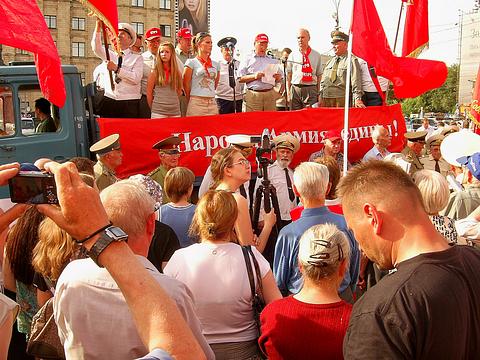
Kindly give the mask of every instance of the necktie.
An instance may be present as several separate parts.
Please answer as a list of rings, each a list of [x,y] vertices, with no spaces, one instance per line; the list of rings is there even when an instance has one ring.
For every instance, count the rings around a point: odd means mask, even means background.
[[[338,66],[340,59],[338,56],[336,59],[330,75],[330,79],[333,84],[337,78],[337,74]]]
[[[240,187],[240,193],[243,197],[247,199],[247,194],[245,189],[245,185],[243,183]]]
[[[289,175],[288,168],[284,168],[284,171],[286,176],[286,180],[289,196],[290,201],[294,201],[295,197],[295,195],[292,186],[291,180]]]
[[[435,171],[439,173],[441,173],[440,167],[439,165],[439,161],[437,160],[435,160]]]

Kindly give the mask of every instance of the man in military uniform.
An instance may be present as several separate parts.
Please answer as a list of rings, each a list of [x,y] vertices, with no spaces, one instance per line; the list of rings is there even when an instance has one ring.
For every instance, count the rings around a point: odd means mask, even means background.
[[[335,56],[326,64],[320,84],[319,101],[320,106],[325,107],[343,107],[345,104],[345,98],[347,71],[347,59],[348,43],[349,37],[345,33],[338,31],[333,31],[331,34]],[[352,57],[351,85],[351,89],[353,96],[353,102],[354,106],[364,108],[365,106],[361,100],[363,93],[361,85],[361,72],[359,63],[356,57]]]
[[[159,150],[160,166],[148,174],[151,178],[161,185],[163,194],[163,198],[162,203],[164,204],[170,202],[170,200],[166,194],[164,190],[164,181],[166,174],[169,170],[178,166],[180,154],[178,147],[182,139],[176,136],[172,136],[167,138],[163,139],[152,146],[153,149]]]
[[[425,170],[431,170],[436,171],[440,173],[446,177],[450,172],[451,168],[449,164],[442,156],[440,150],[440,146],[444,138],[445,137],[439,134],[437,135],[432,135],[427,141],[427,147],[431,153],[423,157],[420,160]]]
[[[119,134],[113,134],[98,141],[90,147],[90,151],[95,153],[98,161],[94,166],[95,180],[97,187],[100,191],[119,180],[116,176],[115,169],[121,165],[123,155],[121,151],[119,138],[120,138]]]
[[[427,131],[418,131],[416,132],[409,132],[404,134],[404,136],[407,140],[407,144],[405,148],[400,152],[406,157],[408,162],[412,165],[410,168],[410,176],[415,172],[424,169],[423,165],[420,161],[420,158],[425,145],[425,138],[428,133]]]

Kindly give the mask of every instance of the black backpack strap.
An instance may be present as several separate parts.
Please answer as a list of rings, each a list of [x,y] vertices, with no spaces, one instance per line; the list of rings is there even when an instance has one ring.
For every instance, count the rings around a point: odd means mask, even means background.
[[[249,246],[241,246],[243,255],[244,255],[245,262],[250,285],[252,298],[253,299],[255,295],[255,282],[249,254],[249,249],[248,251]]]
[[[259,267],[259,265],[253,252],[251,248],[251,246],[247,246],[247,249],[249,253],[252,258],[254,265],[256,276],[257,281],[259,289],[259,294],[263,301],[263,287],[261,275]]]

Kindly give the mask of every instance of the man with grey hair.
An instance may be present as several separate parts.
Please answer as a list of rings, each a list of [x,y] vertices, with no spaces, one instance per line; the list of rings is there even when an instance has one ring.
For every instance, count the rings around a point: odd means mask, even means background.
[[[292,52],[290,60],[287,69],[287,87],[288,91],[291,96],[291,110],[298,110],[306,107],[310,107],[318,101],[319,88],[322,75],[321,56],[318,52],[312,49],[309,44],[310,38],[309,30],[301,28],[297,34],[298,50]]]
[[[284,296],[297,293],[302,289],[303,281],[298,265],[298,258],[299,240],[305,231],[315,225],[329,223],[336,225],[348,238],[351,249],[350,265],[340,286],[339,291],[342,298],[347,301],[353,301],[353,294],[356,290],[359,268],[359,250],[353,234],[349,231],[343,216],[330,212],[325,205],[325,196],[328,191],[329,177],[328,168],[324,165],[312,162],[305,162],[296,167],[293,177],[293,186],[304,207],[301,217],[296,221],[286,226],[281,230],[276,244],[273,270],[278,287]]]
[[[148,353],[148,350],[142,342],[125,299],[121,291],[106,269],[98,267],[91,258],[71,262],[62,273],[57,284],[54,305],[54,312],[60,338],[63,344],[67,358],[129,359],[140,357]],[[195,314],[194,305],[190,291],[184,284],[158,272],[146,258],[155,226],[154,200],[136,181],[124,180],[111,185],[101,193],[101,199],[109,218],[114,225],[123,229],[128,236],[128,245],[141,263],[175,302],[182,315],[208,358],[213,359],[214,355],[202,334],[201,326]],[[107,333],[115,336],[104,336]]]
[[[375,125],[373,130],[371,134],[372,142],[373,140],[374,145],[363,157],[362,161],[366,161],[374,159],[378,160],[382,160],[391,153],[387,149],[391,144],[391,136],[389,132],[386,128],[381,125]]]

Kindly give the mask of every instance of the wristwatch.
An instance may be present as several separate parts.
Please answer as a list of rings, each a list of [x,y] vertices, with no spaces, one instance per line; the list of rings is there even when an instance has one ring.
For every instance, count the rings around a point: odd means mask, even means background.
[[[110,226],[100,233],[100,237],[98,239],[88,252],[89,257],[100,267],[104,267],[98,262],[98,258],[102,251],[113,242],[128,241],[128,236],[121,228],[114,226]]]

